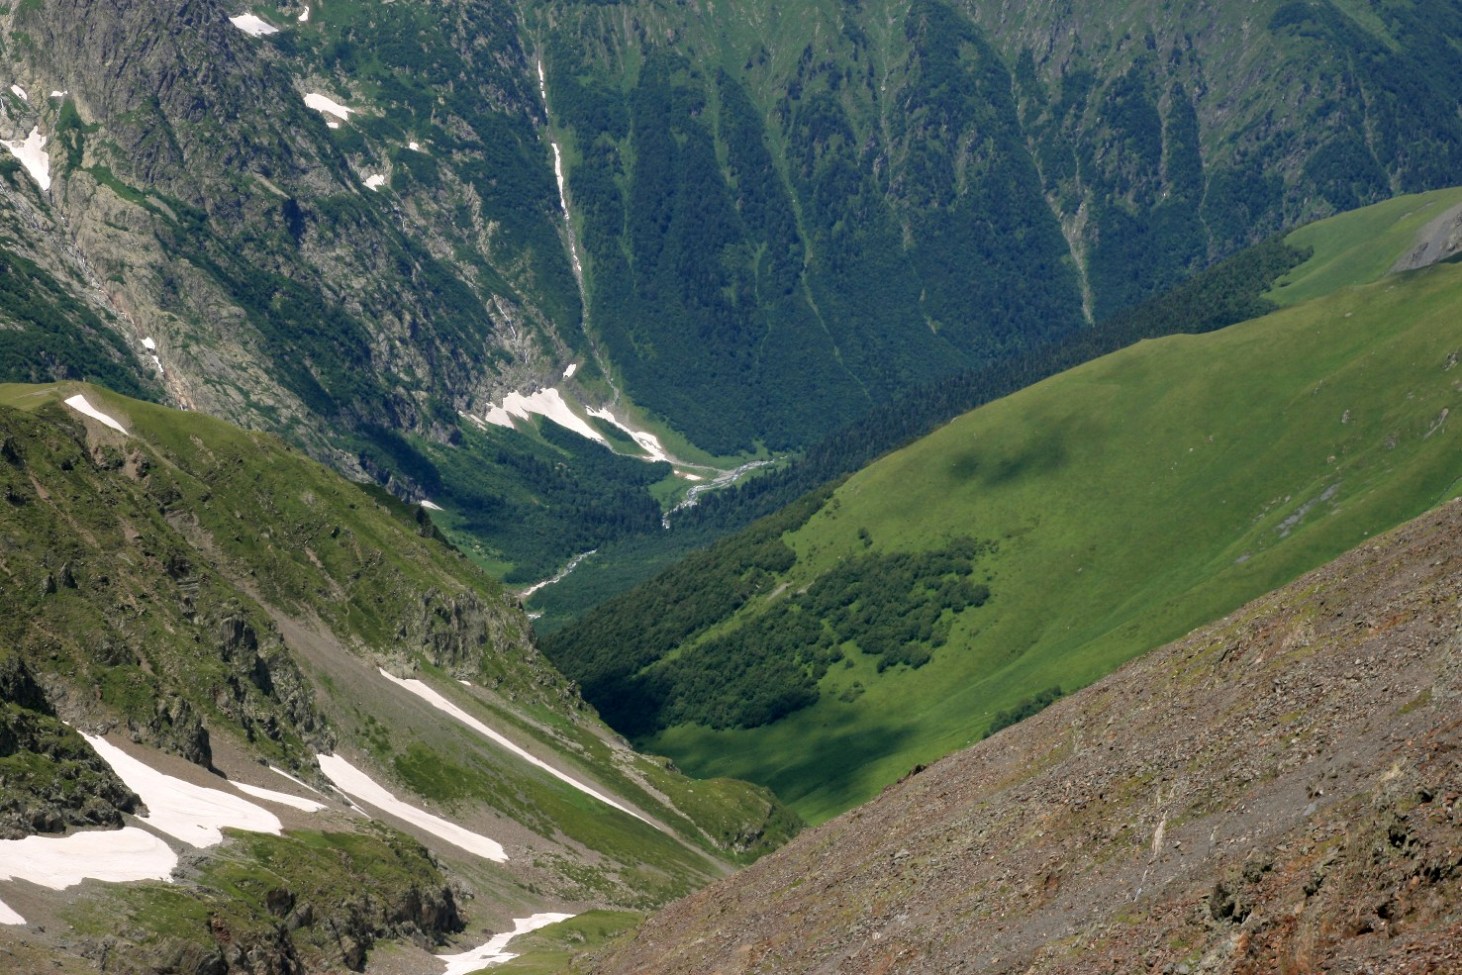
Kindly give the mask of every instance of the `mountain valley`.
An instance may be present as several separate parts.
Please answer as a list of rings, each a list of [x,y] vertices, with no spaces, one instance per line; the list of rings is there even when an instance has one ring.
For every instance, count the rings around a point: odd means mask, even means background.
[[[1001,0],[721,0],[13,0],[0,11],[0,971],[198,975],[742,972],[1445,972],[1462,969],[1459,732],[1462,329],[1462,9],[1432,0],[1012,4]]]

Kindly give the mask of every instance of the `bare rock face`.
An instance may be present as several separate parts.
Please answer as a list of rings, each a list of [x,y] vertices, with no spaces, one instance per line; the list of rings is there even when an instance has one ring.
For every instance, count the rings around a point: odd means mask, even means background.
[[[780,972],[1263,973],[1282,971],[1434,972],[1462,970],[1462,722],[1462,503],[1452,502],[1159,651],[1030,719],[895,785],[873,802],[809,833],[736,876],[672,905],[645,925],[635,941],[599,960],[598,973]]]
[[[1413,248],[1401,256],[1391,268],[1392,272],[1418,269],[1446,260],[1462,252],[1462,204],[1451,208],[1428,223],[1419,233]]]

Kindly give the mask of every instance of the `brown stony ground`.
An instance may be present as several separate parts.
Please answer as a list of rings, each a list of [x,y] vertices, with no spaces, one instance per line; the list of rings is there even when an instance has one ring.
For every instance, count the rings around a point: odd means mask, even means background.
[[[802,836],[749,869],[668,907],[645,924],[636,937],[594,961],[596,973],[619,973],[1282,973],[1462,973],[1462,502],[1452,502],[1141,660],[1019,725],[900,782],[876,800]]]

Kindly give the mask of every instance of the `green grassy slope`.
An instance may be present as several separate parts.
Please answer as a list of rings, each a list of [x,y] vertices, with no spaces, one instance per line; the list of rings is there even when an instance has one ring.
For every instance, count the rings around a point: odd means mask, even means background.
[[[532,646],[527,621],[497,583],[439,536],[423,511],[346,480],[275,438],[72,382],[45,386],[0,386],[0,725],[41,720],[8,707],[12,685],[28,689],[23,710],[90,729],[119,729],[143,745],[234,774],[263,760],[323,787],[316,754],[345,755],[406,800],[515,845],[507,865],[478,862],[452,847],[432,849],[440,864],[477,891],[475,912],[492,920],[547,903],[643,909],[665,901],[780,843],[798,824],[767,792],[735,781],[692,782],[666,764],[631,752],[584,708],[573,688]],[[8,779],[5,803],[33,809],[68,791],[55,783],[76,776],[76,748],[54,746],[54,719],[5,747],[7,766],[37,773]],[[200,888],[104,887],[102,911],[189,918],[211,903],[241,919],[250,911],[204,863]],[[392,685],[378,670],[417,676],[461,709],[543,760],[653,819],[656,825],[609,808]],[[126,427],[125,435],[83,418],[60,401],[76,393]],[[167,933],[141,919],[127,937],[145,952]],[[304,868],[297,883],[350,893],[349,887]],[[225,852],[245,874],[268,873],[236,844]],[[319,828],[355,829],[346,817]]]
[[[1055,684],[1069,690],[1340,553],[1365,538],[1462,491],[1455,411],[1462,386],[1456,323],[1462,303],[1462,267],[1441,265],[1336,293],[1217,333],[1144,342],[981,408],[850,478],[805,525],[784,537],[797,554],[796,565],[767,582],[761,595],[709,631],[720,635],[864,551],[866,532],[874,552],[935,550],[961,534],[998,543],[998,553],[982,561],[993,598],[953,620],[949,642],[922,669],[892,668],[882,673],[855,647],[821,680],[818,703],[768,726],[719,731],[682,723],[642,742],[698,774],[731,774],[766,783],[814,821],[864,800],[916,763],[929,761],[981,736],[996,714]],[[1368,246],[1376,230],[1354,233],[1341,221],[1315,239],[1317,260],[1332,259],[1335,239]]]

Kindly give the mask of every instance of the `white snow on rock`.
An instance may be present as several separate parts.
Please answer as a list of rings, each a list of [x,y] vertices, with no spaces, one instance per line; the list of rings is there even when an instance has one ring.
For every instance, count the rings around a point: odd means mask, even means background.
[[[28,95],[19,85],[13,84],[10,87],[11,92],[15,94],[20,99],[28,102]]]
[[[142,346],[150,353],[154,352],[158,349],[155,340],[149,336],[142,339]]]
[[[340,104],[329,97],[316,93],[307,93],[304,97],[304,102],[307,107],[335,117],[341,121],[348,121],[350,115],[354,110]]]
[[[259,37],[278,33],[278,29],[251,13],[245,13],[228,19],[236,27],[250,36]]]
[[[578,367],[578,363],[570,363],[565,369],[562,375],[562,378],[567,379],[571,378],[576,372]]]
[[[670,461],[671,459],[656,436],[648,432],[636,430],[617,419],[608,409],[597,410],[590,408],[588,412],[590,416],[605,420],[626,433],[655,461]]]
[[[485,967],[504,963],[516,957],[515,953],[508,952],[504,949],[514,938],[546,926],[570,919],[576,915],[559,913],[539,913],[526,918],[515,919],[513,930],[496,935],[480,947],[463,953],[439,955],[435,956],[448,965],[443,975],[468,975]]]
[[[610,806],[648,823],[648,819],[581,782],[542,761],[461,709],[420,680],[396,678],[381,668],[380,673],[388,680],[408,690],[413,694],[529,763],[545,771],[574,788]]]
[[[49,158],[45,152],[47,137],[40,134],[38,127],[33,127],[25,141],[13,140],[4,140],[0,143],[17,158],[43,191],[48,191],[51,184],[49,169]]]
[[[83,394],[77,394],[64,401],[67,406],[80,413],[94,419],[123,434],[128,434],[124,426],[114,418],[98,410],[90,404]]]
[[[408,148],[413,151],[420,151],[420,144],[416,141],[410,141],[408,144]]]
[[[319,790],[286,772],[274,766],[266,766],[271,771],[296,784],[307,790],[315,793],[318,795],[324,795]]]
[[[457,825],[399,799],[340,756],[319,755],[317,760],[322,771],[341,791],[475,855],[498,862],[505,862],[508,858],[502,845],[491,839]]]
[[[423,499],[420,503],[422,508],[435,511],[443,511],[443,508],[429,500]]]
[[[310,8],[306,5],[297,20],[301,23],[305,23],[309,20],[310,12]]]
[[[366,187],[373,190],[377,190],[385,184],[386,180],[385,176],[380,174],[374,174],[367,177],[363,183]]]
[[[494,406],[488,410],[484,418],[489,424],[513,428],[513,417],[528,419],[532,413],[540,415],[584,437],[607,444],[605,437],[572,411],[557,389],[550,387],[525,396],[515,392],[507,395],[501,406]]]
[[[55,890],[61,890],[90,879],[112,882],[125,882],[149,879],[168,880],[178,861],[177,856],[164,840],[148,831],[135,826],[118,830],[90,830],[57,837],[31,836],[16,840],[0,841],[0,880],[24,880]],[[24,917],[0,902],[0,924],[25,924]]]
[[[325,804],[312,800],[241,782],[232,782],[234,786],[242,792],[260,799],[277,803],[307,812],[317,812],[326,808]]]
[[[156,770],[102,738],[84,734],[83,736],[129,788],[136,792],[147,806],[150,813],[141,820],[157,829],[195,847],[214,846],[222,841],[222,828],[229,827],[280,835],[283,825],[274,814],[243,798],[220,790],[202,787]]]
[[[69,93],[68,91],[58,90],[54,90],[49,93],[49,98],[65,98]]]

